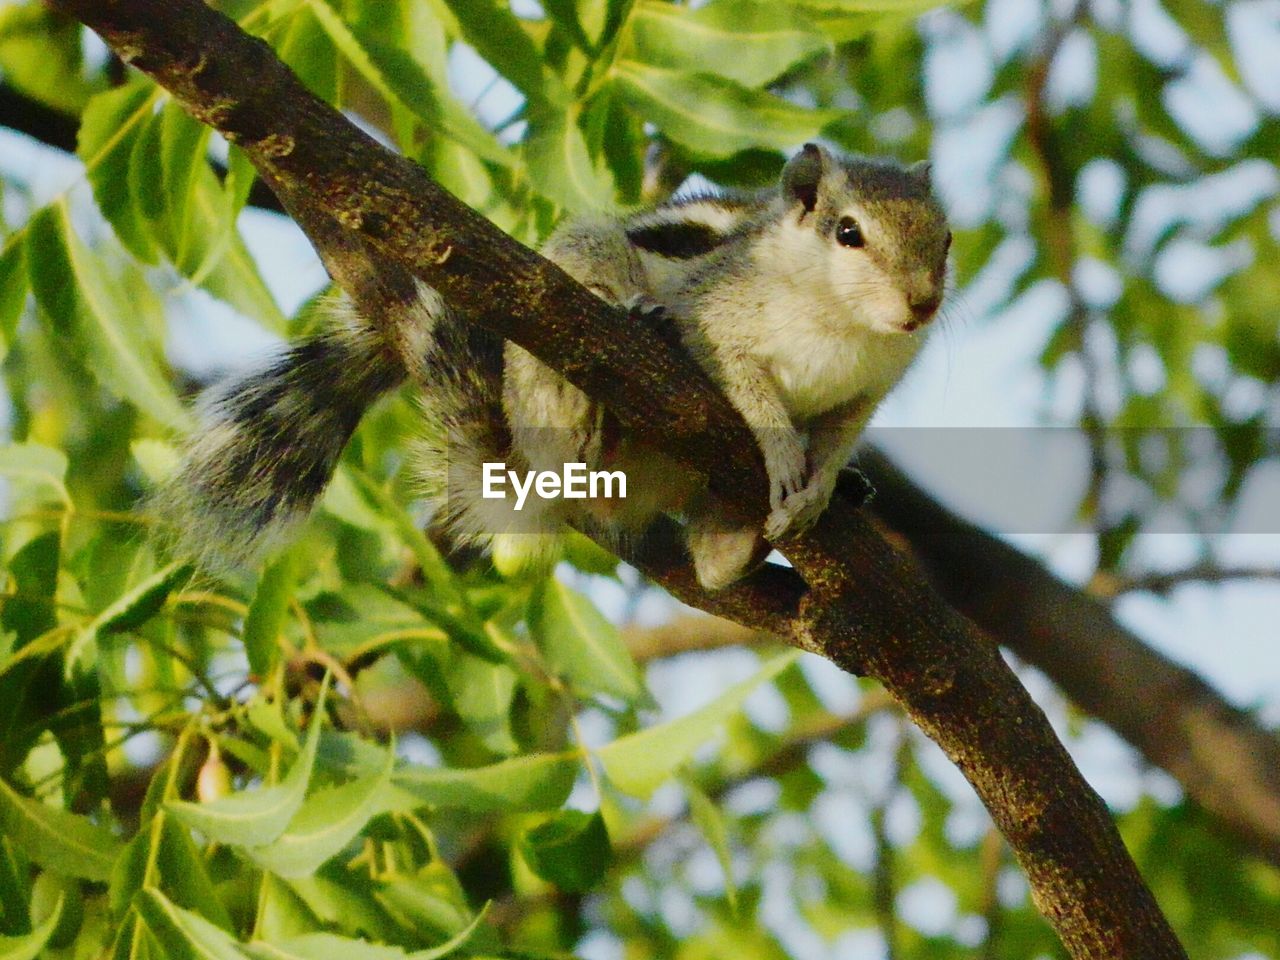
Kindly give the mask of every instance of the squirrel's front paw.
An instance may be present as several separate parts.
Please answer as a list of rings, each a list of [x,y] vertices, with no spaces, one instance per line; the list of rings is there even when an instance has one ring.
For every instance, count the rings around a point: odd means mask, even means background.
[[[623,305],[630,315],[649,319],[662,319],[667,309],[663,304],[653,299],[644,293],[637,293],[624,301]]]
[[[782,435],[764,448],[764,457],[770,484],[770,508],[775,511],[805,490],[807,460],[804,447],[795,431]]]
[[[680,330],[674,318],[664,305],[644,294],[637,294],[624,302],[629,317],[645,325],[669,342],[676,344],[681,344]]]
[[[825,509],[830,499],[830,492],[828,487],[812,484],[789,498],[771,512],[766,521],[763,531],[765,538],[771,542],[804,532],[815,522]]]

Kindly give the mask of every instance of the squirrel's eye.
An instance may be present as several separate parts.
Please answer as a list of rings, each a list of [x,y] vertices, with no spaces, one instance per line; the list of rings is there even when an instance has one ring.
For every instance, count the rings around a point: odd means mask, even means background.
[[[865,239],[860,227],[854,218],[846,216],[842,218],[837,225],[835,236],[838,243],[847,247],[857,248],[865,246]]]

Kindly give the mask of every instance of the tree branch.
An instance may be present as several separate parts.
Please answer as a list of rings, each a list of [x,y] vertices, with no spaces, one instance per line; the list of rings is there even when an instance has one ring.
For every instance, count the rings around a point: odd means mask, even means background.
[[[78,125],[76,119],[26,96],[7,84],[0,84],[0,125],[21,133],[49,146],[70,153],[75,151]]]
[[[1260,727],[1253,716],[1231,705],[1197,675],[1156,652],[1116,621],[1107,607],[1054,576],[1044,566],[943,507],[877,451],[865,451],[858,460],[878,489],[870,507],[877,517],[907,540],[942,595],[1017,656],[1045,672],[1073,701],[1117,732],[1150,761],[1176,777],[1191,798],[1213,814],[1253,851],[1280,865],[1280,738]]]
[[[865,449],[858,460],[878,489],[870,511],[911,548],[945,599],[1027,663],[1039,668],[1079,705],[1123,737],[1149,761],[1179,780],[1188,797],[1214,815],[1245,851],[1280,865],[1280,739],[1194,674],[1158,653],[1115,620],[1112,612],[1089,596],[1107,600],[1127,591],[1165,592],[1183,583],[1216,583],[1240,579],[1280,580],[1280,571],[1264,567],[1223,568],[1201,565],[1126,579],[1096,577],[1086,593],[1060,580],[1038,562],[948,510],[876,449]],[[736,646],[778,642],[774,634],[719,618],[687,614],[657,626],[624,628],[623,638],[638,661]]]
[[[419,167],[379,146],[301,86],[269,49],[199,0],[55,0],[53,5],[91,25],[124,60],[150,74],[197,117],[243,147],[298,219],[300,207],[321,211],[364,240],[371,263],[398,263],[434,288],[467,318],[522,345],[611,409],[625,428],[662,443],[681,462],[706,470],[722,499],[746,518],[763,517],[766,489],[760,457],[748,429],[692,360],[656,336],[616,336],[620,316],[554,266],[511,240],[432,181]],[[915,568],[875,533],[867,517],[838,497],[811,534],[784,547],[796,572],[767,570],[713,597],[693,587],[686,566],[650,553],[646,571],[689,602],[773,632],[852,671],[873,674],[968,777],[1011,845],[1028,876],[1036,902],[1074,958],[1174,958],[1186,956],[1137,873],[1101,800],[1082,778],[1042,714],[991,644],[935,594]],[[377,290],[357,304],[379,317]]]
[[[1239,581],[1280,581],[1280,568],[1272,566],[1223,566],[1207,561],[1181,569],[1166,571],[1153,571],[1132,575],[1121,575],[1098,572],[1092,579],[1087,588],[1089,593],[1101,599],[1111,600],[1130,593],[1147,592],[1166,595],[1182,585],[1198,583],[1216,585]]]

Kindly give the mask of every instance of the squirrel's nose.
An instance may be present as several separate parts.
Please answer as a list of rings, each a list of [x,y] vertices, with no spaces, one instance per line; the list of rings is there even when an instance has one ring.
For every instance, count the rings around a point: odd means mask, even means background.
[[[913,294],[908,299],[908,305],[911,312],[918,323],[922,323],[932,318],[941,304],[941,295],[935,292],[925,294]]]

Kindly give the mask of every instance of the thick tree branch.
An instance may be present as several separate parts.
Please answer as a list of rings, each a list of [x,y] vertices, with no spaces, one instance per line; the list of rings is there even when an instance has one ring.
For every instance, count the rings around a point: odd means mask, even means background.
[[[999,643],[1042,671],[1079,705],[1121,735],[1150,762],[1177,778],[1190,798],[1214,815],[1246,850],[1280,866],[1280,737],[1260,726],[1254,716],[1234,706],[1192,672],[1159,654],[1117,621],[1111,611],[1088,594],[1108,600],[1124,589],[1163,591],[1184,583],[1280,577],[1275,569],[1201,567],[1090,586],[1088,593],[1058,579],[1040,563],[946,509],[877,450],[867,449],[858,460],[878,490],[869,508],[891,534],[906,542],[945,599]],[[648,660],[741,645],[777,643],[774,634],[720,618],[688,614],[657,626],[624,628],[623,636],[636,659]]]
[[[746,518],[763,516],[765,486],[759,455],[746,427],[691,360],[655,336],[617,337],[620,316],[539,256],[515,243],[432,181],[421,169],[377,145],[302,87],[270,50],[198,0],[57,0],[54,5],[91,25],[124,60],[152,75],[195,115],[244,147],[301,222],[300,206],[325,213],[367,242],[371,264],[399,262],[473,321],[526,347],[612,410],[624,426],[642,436],[662,440],[674,456],[709,473],[720,495]],[[875,533],[868,518],[838,497],[811,535],[785,545],[796,572],[766,570],[725,593],[707,597],[670,558],[649,553],[647,569],[678,596],[751,625],[770,629],[800,647],[822,653],[847,670],[873,675],[964,771],[1012,846],[1032,885],[1034,899],[1073,956],[1081,958],[1172,958],[1185,956],[1128,856],[1102,802],[1079,774],[1043,716],[991,644],[937,596],[914,567]],[[370,285],[369,316],[381,314],[376,289]]]
[[[1022,659],[1044,671],[1078,705],[1107,724],[1152,762],[1177,778],[1190,796],[1242,838],[1251,850],[1280,865],[1280,738],[1260,727],[1254,717],[1228,703],[1194,673],[1156,652],[1116,621],[1107,607],[1057,578],[1041,564],[947,510],[878,453],[870,450],[859,458],[879,491],[870,508],[883,522],[906,539],[944,597]]]

